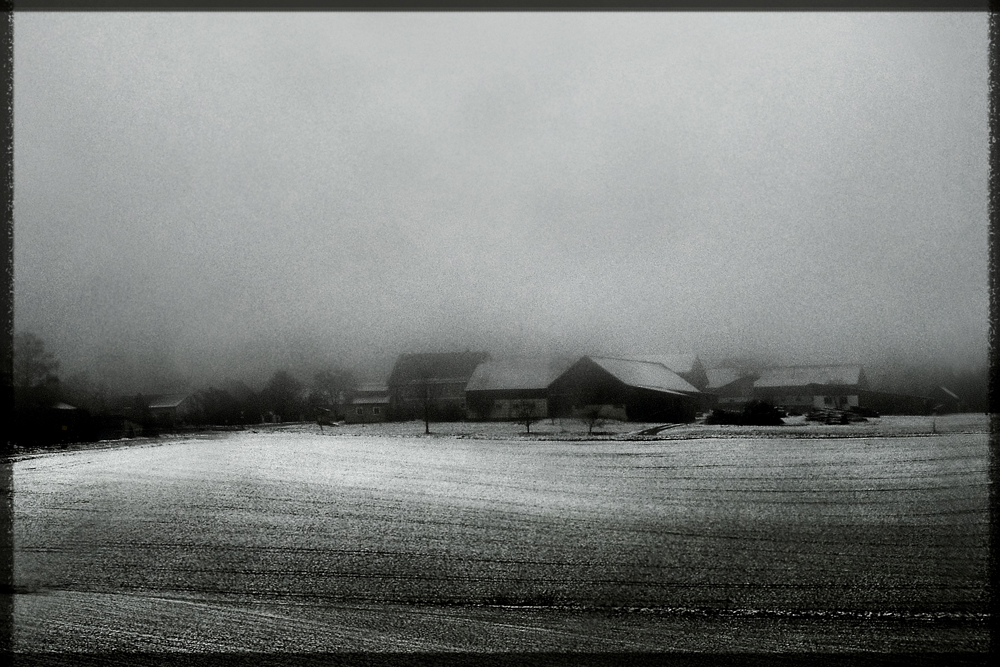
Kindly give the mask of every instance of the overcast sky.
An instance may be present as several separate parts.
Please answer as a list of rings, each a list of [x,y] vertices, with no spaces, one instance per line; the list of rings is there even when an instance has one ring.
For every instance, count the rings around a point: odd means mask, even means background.
[[[196,379],[265,371],[315,358],[358,364],[407,351],[485,349],[497,355],[546,352],[694,352],[707,357],[758,350],[798,362],[868,362],[888,353],[921,354],[961,363],[986,359],[988,331],[988,22],[986,13],[464,14],[26,14],[15,14],[15,327],[41,335],[68,371],[97,363],[170,366]]]

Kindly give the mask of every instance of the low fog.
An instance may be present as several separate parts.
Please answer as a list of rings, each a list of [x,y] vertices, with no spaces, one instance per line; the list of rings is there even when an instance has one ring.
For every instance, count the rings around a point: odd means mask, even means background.
[[[202,386],[233,378],[260,386],[274,370],[348,366],[362,379],[382,380],[399,352],[483,349],[495,355],[695,352],[708,362],[748,354],[789,363],[888,363],[898,359],[964,367],[986,362],[988,332],[988,21],[986,13],[576,14],[57,14],[25,13],[14,18],[15,328],[41,337],[66,375],[85,372],[123,391]]]

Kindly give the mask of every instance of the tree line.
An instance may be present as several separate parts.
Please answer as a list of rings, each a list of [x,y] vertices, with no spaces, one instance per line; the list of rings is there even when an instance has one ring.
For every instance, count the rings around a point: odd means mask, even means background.
[[[287,370],[276,370],[260,390],[255,390],[242,381],[228,380],[190,393],[182,418],[167,425],[150,410],[148,393],[121,395],[103,383],[93,381],[87,373],[74,374],[64,381],[58,376],[59,362],[46,348],[42,340],[29,331],[14,336],[13,393],[14,393],[12,440],[20,444],[37,444],[98,439],[111,433],[127,436],[137,433],[155,433],[169,427],[238,427],[270,422],[318,421],[322,423],[341,419],[357,385],[355,375],[346,368],[330,367],[316,371],[304,382]]]

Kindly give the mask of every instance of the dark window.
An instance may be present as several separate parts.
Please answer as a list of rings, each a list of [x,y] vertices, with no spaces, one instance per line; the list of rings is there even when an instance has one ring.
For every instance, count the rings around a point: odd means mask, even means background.
[[[372,413],[373,415],[377,415],[380,414],[380,407],[376,406],[372,408]]]
[[[363,407],[359,407],[357,408],[356,409],[356,414],[360,416],[363,416],[364,412]]]

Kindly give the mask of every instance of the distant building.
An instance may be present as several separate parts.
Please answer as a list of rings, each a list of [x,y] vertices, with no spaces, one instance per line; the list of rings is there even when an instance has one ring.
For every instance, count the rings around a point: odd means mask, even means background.
[[[739,412],[754,398],[754,382],[758,379],[757,375],[745,373],[735,368],[712,368],[705,370],[708,382],[704,392],[711,396],[710,407],[723,410]]]
[[[549,408],[551,416],[572,417],[592,407],[603,406],[606,413],[617,412],[621,417],[632,421],[653,422],[693,422],[698,408],[700,393],[695,387],[661,363],[650,361],[586,356],[581,358],[555,379],[549,386]]]
[[[753,384],[753,397],[788,410],[803,412],[823,408],[845,410],[861,406],[861,394],[871,389],[862,367],[857,365],[817,365],[813,366],[790,366],[765,369]]]
[[[100,439],[112,439],[154,434],[161,429],[171,429],[188,424],[196,417],[199,407],[198,402],[192,394],[185,393],[165,394],[140,394],[116,397],[109,400],[106,413],[97,420]]]
[[[573,363],[574,359],[564,358],[551,359],[543,358],[517,358],[513,359],[489,360],[478,365],[466,386],[467,418],[475,420],[517,420],[523,416],[525,410],[529,410],[532,416],[542,418],[549,416],[548,398],[550,384]]]
[[[196,401],[191,394],[183,393],[174,394],[152,395],[146,397],[148,413],[155,425],[161,428],[173,428],[186,424],[197,409]]]
[[[430,419],[441,421],[453,421],[465,419],[467,411],[465,389],[478,364],[490,359],[488,353],[467,351],[460,353],[438,353],[404,354],[398,358],[387,381],[390,415],[393,420],[423,419],[426,410]]]
[[[361,384],[356,389],[352,398],[345,411],[345,422],[350,423],[379,423],[387,420],[390,400],[387,386],[379,384]]]

